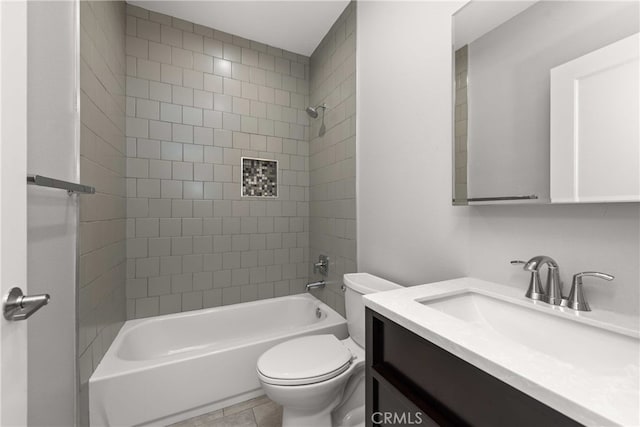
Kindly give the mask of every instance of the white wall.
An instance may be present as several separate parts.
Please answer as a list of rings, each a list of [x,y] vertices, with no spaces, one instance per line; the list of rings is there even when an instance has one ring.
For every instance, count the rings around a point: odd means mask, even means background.
[[[466,273],[467,210],[451,207],[451,173],[452,169],[451,128],[451,14],[463,3],[393,2],[360,2],[358,6],[357,65],[357,88],[358,122],[357,127],[358,243],[358,268],[407,285],[423,283],[462,276]]]
[[[76,340],[76,274],[77,196],[68,196],[67,191],[28,186],[28,294],[50,293],[51,302],[28,320],[28,426],[74,426],[76,410],[76,367],[75,362]],[[29,2],[28,10],[28,172],[76,182],[78,175],[77,114],[75,109],[78,77],[75,69],[76,59],[75,38],[77,32],[75,2]]]
[[[570,274],[586,270],[601,270],[618,276],[614,282],[603,284],[586,281],[586,292],[592,307],[637,314],[639,310],[640,208],[637,204],[624,205],[451,207],[451,15],[461,3],[415,3],[363,2],[358,5],[358,131],[358,262],[360,271],[368,271],[408,285],[467,275],[512,285],[525,291],[528,279],[527,274],[507,264],[510,259],[544,254],[554,257],[560,264],[563,280],[568,283]]]

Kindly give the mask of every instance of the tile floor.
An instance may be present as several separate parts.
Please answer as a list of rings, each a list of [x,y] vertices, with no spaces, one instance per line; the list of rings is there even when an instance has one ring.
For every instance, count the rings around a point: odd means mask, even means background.
[[[261,396],[238,404],[179,422],[168,427],[281,427],[282,423],[282,407],[265,396]]]

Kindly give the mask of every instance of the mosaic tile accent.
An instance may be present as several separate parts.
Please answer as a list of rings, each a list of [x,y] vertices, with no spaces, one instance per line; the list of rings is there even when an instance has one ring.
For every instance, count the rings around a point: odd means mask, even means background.
[[[242,197],[278,197],[277,172],[277,161],[273,160],[259,159],[242,157]]]

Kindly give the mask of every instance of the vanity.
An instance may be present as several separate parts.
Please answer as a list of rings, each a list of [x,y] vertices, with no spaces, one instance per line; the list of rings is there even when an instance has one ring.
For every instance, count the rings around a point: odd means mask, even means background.
[[[366,296],[367,425],[516,426],[636,425],[640,423],[639,367],[640,353],[640,334],[637,328],[637,319],[602,311],[580,312],[564,307],[554,306],[526,298],[521,289],[472,278],[461,278]]]

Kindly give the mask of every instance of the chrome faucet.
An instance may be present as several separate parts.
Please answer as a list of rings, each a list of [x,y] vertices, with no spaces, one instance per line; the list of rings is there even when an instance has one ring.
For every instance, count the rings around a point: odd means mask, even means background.
[[[559,274],[559,267],[555,260],[547,256],[535,256],[526,262],[517,260],[511,261],[511,264],[524,264],[523,269],[531,273],[530,283],[525,296],[530,299],[543,301],[553,305],[561,305],[563,300],[562,293],[562,285]],[[546,264],[548,267],[548,271],[546,283],[546,289],[543,289],[539,275],[540,268]]]
[[[308,283],[306,286],[306,291],[310,291],[312,289],[325,287],[326,284],[324,280],[320,280],[320,281]]]
[[[569,295],[565,303],[567,307],[579,311],[591,311],[591,310],[584,296],[582,286],[582,277],[589,276],[595,277],[609,281],[613,280],[614,276],[605,273],[595,272],[582,272],[576,274],[573,276],[572,287]]]

